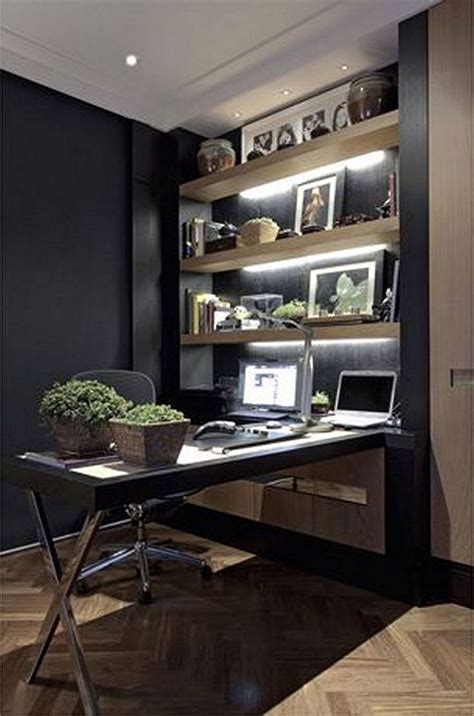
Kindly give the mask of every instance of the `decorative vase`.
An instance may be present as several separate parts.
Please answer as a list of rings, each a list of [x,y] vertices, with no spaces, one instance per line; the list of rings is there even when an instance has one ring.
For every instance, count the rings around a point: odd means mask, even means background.
[[[223,139],[210,139],[201,143],[197,156],[197,161],[199,173],[203,176],[208,175],[215,172],[222,171],[235,166],[236,160],[236,154],[230,141]]]
[[[175,464],[185,439],[190,422],[188,419],[183,420],[140,425],[126,422],[126,419],[111,419],[110,424],[118,452],[124,461],[134,464],[148,466]]]
[[[377,72],[362,75],[356,78],[351,82],[348,97],[348,112],[351,123],[354,124],[379,115],[396,108],[396,93],[395,88],[390,79],[382,73]]]
[[[61,420],[49,419],[49,424],[51,428],[57,444],[59,453],[65,455],[75,455],[81,457],[91,456],[109,452],[112,439],[112,432],[107,422],[91,425],[85,422],[78,420]]]

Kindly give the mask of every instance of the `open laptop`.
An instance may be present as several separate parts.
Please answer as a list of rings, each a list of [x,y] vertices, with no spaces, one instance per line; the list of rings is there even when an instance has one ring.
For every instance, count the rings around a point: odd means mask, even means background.
[[[323,418],[321,422],[329,422],[338,426],[353,428],[367,428],[385,424],[392,413],[394,403],[397,378],[397,373],[390,371],[341,371],[339,378],[334,414]]]
[[[301,392],[301,362],[297,360],[291,361],[252,361],[240,361],[239,384],[238,388],[240,408],[225,416],[230,419],[243,420],[280,420],[298,412]]]

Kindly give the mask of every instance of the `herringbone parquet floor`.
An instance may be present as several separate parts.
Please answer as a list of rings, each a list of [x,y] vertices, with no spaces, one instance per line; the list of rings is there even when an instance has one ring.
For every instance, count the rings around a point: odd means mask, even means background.
[[[196,552],[205,552],[217,574],[206,583],[192,567],[168,564],[154,572],[155,603],[148,606],[135,604],[136,584],[133,568],[112,570],[98,578],[99,587],[92,597],[73,599],[81,634],[104,716],[235,716],[245,714],[266,714],[270,716],[472,716],[472,611],[449,604],[418,609],[321,578],[314,574],[283,566],[193,536],[157,528],[153,536],[166,536]],[[40,553],[33,549],[20,555],[5,557],[2,562],[3,592],[2,667],[4,716],[39,714],[69,716],[82,714],[62,634],[58,634],[44,663],[39,684],[25,686],[20,679],[30,646],[38,630],[50,598]],[[131,537],[127,529],[112,534],[114,541]],[[70,544],[62,543],[61,554],[66,555]],[[100,541],[110,540],[111,532],[101,534]]]

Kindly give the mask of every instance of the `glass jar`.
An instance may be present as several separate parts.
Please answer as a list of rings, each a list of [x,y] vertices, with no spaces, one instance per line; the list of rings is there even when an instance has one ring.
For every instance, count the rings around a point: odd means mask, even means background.
[[[216,172],[225,170],[234,166],[236,162],[236,154],[230,141],[223,139],[210,139],[201,143],[197,156],[197,160],[199,173],[203,176]]]
[[[354,124],[379,115],[396,108],[396,90],[390,79],[382,73],[376,72],[362,75],[356,78],[351,82],[348,97],[348,112],[351,123]]]

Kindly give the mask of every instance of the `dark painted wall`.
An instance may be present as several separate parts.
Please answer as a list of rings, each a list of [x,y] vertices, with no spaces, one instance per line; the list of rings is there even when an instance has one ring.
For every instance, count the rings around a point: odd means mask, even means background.
[[[3,450],[7,455],[27,448],[45,448],[50,440],[36,417],[39,394],[55,380],[62,380],[79,371],[101,367],[131,368],[131,316],[130,293],[131,226],[129,178],[130,123],[122,118],[3,72],[3,261],[4,281]],[[3,532],[4,548],[35,540],[24,496],[14,488],[3,485]],[[65,505],[50,500],[49,507],[55,534],[69,532],[78,527],[78,515]]]

